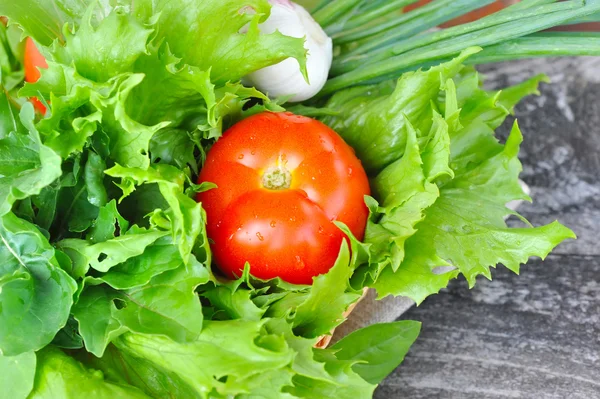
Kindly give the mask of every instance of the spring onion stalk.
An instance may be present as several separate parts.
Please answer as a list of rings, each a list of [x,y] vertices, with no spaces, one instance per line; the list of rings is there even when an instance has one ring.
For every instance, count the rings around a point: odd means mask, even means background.
[[[455,0],[439,0],[416,9],[408,13],[400,14],[395,18],[385,22],[365,28],[366,27],[359,27],[353,30],[343,32],[334,37],[336,44],[343,44],[371,38],[378,35],[382,35],[391,30],[407,22],[436,11],[442,10],[446,7],[450,6]],[[368,43],[373,42],[370,39]],[[483,0],[487,2],[491,0]]]
[[[317,11],[312,14],[313,18],[322,26],[327,26],[335,22],[339,18],[354,8],[358,5],[364,1],[362,0],[337,0],[328,3]]]
[[[565,56],[600,56],[600,33],[596,32],[553,32],[549,33],[536,34],[507,41],[487,48],[466,61],[467,63],[474,64],[481,64],[520,59],[538,57]]]
[[[397,55],[402,54],[414,49],[422,49],[429,45],[442,42],[446,43],[453,38],[463,37],[468,34],[485,31],[487,29],[515,21],[526,21],[530,24],[532,19],[540,18],[545,15],[558,12],[576,9],[582,7],[576,2],[562,2],[554,4],[546,5],[508,12],[510,8],[505,9],[504,11],[473,22],[413,37],[397,42],[392,45],[384,47],[363,55],[354,55],[350,54],[337,58],[333,68],[333,73],[336,74],[344,73],[355,69],[366,62],[371,63]]]
[[[380,7],[369,10],[361,9],[359,13],[355,15],[345,24],[344,29],[348,31],[363,27],[379,18],[387,16],[391,13],[400,12],[403,8],[416,2],[418,0],[391,0]]]
[[[329,94],[344,88],[373,81],[384,77],[397,76],[404,71],[414,69],[427,65],[432,61],[445,59],[456,55],[464,49],[473,46],[480,46],[487,47],[524,36],[600,12],[600,1],[593,0],[586,3],[580,1],[564,2],[575,4],[575,8],[571,10],[554,12],[535,18],[530,18],[526,24],[519,20],[506,23],[458,36],[451,39],[431,44],[422,48],[416,48],[406,53],[371,63],[365,63],[358,69],[353,70],[330,79],[320,94],[321,96]],[[550,43],[553,39],[547,39]]]
[[[414,18],[392,30],[371,39],[367,42],[353,49],[347,55],[353,55],[366,53],[384,46],[390,46],[401,40],[412,37],[419,33],[449,21],[463,14],[466,10],[471,11],[492,3],[495,0],[455,0],[445,7],[434,10],[418,18]],[[407,15],[411,14],[410,11]]]

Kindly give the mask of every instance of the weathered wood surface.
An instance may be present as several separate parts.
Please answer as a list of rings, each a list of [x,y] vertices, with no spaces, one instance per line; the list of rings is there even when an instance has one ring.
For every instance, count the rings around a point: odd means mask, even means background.
[[[445,292],[428,299],[418,308],[413,308],[401,318],[423,321],[423,332],[404,363],[384,382],[375,395],[377,399],[400,398],[471,398],[475,399],[524,398],[574,398],[589,399],[600,398],[600,235],[600,58],[520,61],[481,68],[488,77],[488,85],[495,88],[517,83],[538,73],[547,73],[553,81],[552,85],[543,85],[541,96],[528,98],[515,112],[525,136],[521,158],[524,165],[523,180],[531,186],[534,203],[524,205],[520,210],[535,226],[558,219],[576,232],[580,239],[563,244],[544,263],[536,259],[522,269],[521,276],[516,276],[499,266],[492,282],[481,278],[474,290],[469,290],[464,280],[454,281]]]

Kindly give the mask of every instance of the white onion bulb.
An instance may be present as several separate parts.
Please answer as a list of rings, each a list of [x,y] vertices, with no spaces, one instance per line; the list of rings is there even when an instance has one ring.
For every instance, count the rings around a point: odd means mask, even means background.
[[[325,84],[327,80],[332,61],[332,40],[321,27],[303,7],[288,0],[268,0],[272,5],[270,17],[258,27],[263,34],[270,34],[278,31],[287,36],[299,38],[306,37],[305,47],[308,51],[307,58],[307,68],[309,83],[303,78],[298,61],[293,58],[289,58],[279,63],[254,72],[244,78],[244,83],[251,85],[266,93],[273,98],[285,96],[291,96],[288,101],[297,102],[306,100],[317,94]]]

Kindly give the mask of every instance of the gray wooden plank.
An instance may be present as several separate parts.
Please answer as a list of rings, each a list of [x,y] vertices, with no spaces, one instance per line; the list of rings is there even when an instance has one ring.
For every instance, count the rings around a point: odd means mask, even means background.
[[[523,270],[520,277],[503,268],[494,273],[494,281],[482,280],[470,291],[465,281],[456,281],[442,294],[426,300],[424,304],[407,312],[402,318],[424,321],[422,333],[401,367],[385,381],[377,392],[376,398],[571,398],[600,398],[600,257],[550,256],[546,262],[536,261]]]

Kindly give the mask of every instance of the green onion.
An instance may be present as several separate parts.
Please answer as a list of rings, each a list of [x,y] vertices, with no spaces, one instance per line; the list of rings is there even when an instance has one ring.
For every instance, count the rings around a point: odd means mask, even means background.
[[[315,20],[323,27],[330,25],[363,2],[363,0],[336,0],[330,2],[319,9],[312,15]]]
[[[525,26],[531,24],[549,14],[577,9],[583,7],[577,2],[561,2],[559,3],[527,8],[509,12],[510,8],[474,22],[413,37],[392,44],[361,56],[355,56],[351,54],[337,58],[332,69],[334,75],[351,71],[366,62],[371,63],[404,53],[414,49],[427,50],[427,46],[442,43],[449,48],[455,43],[464,43],[466,37],[473,38],[467,34],[476,33],[484,40],[484,35],[490,33],[502,40],[501,34],[506,28],[507,23],[518,21],[523,24],[522,20],[527,19]],[[472,45],[485,45],[483,41],[469,44]],[[450,42],[454,38],[458,39],[454,42]],[[490,29],[497,26],[495,31]],[[528,33],[538,31],[535,29]]]
[[[392,0],[379,7],[368,10],[361,9],[359,14],[354,16],[345,24],[344,29],[348,31],[363,27],[379,18],[383,17],[395,12],[400,12],[407,6],[416,2],[418,0]]]
[[[586,5],[580,2],[566,2],[562,4],[574,3],[575,8],[571,10],[552,12],[535,18],[531,18],[525,23],[520,20],[513,21],[463,35],[431,44],[422,48],[416,48],[406,53],[378,61],[340,75],[329,80],[320,95],[330,94],[341,89],[392,75],[398,76],[398,74],[409,69],[415,69],[432,61],[452,57],[464,49],[473,46],[491,46],[555,26],[596,13],[600,12],[600,1],[588,1]]]
[[[537,57],[560,56],[600,56],[600,32],[550,32],[548,33],[536,34],[511,40],[486,48],[481,52],[468,59],[466,63],[475,64],[480,64],[519,59]]]

